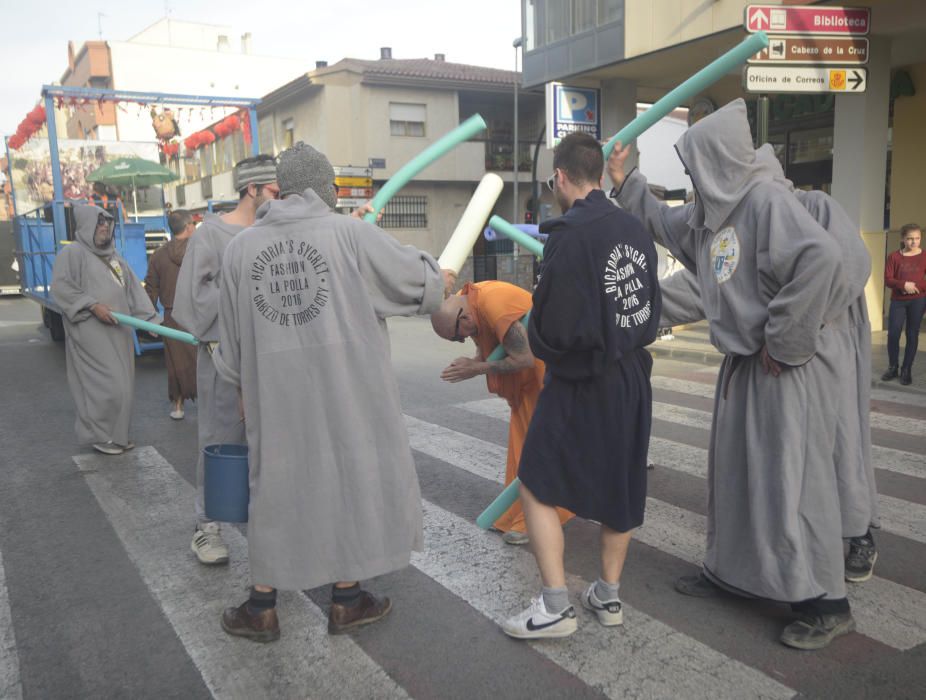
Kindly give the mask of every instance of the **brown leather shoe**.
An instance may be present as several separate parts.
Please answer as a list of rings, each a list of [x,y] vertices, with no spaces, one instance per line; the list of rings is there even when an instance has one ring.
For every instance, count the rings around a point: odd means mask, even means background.
[[[244,637],[257,642],[270,642],[279,639],[280,633],[278,620],[275,607],[259,611],[250,609],[247,602],[239,606],[227,608],[224,612],[221,620],[221,624],[224,631],[231,635]]]
[[[329,613],[329,621],[328,630],[329,634],[338,634],[343,633],[353,628],[376,622],[386,616],[391,610],[391,600],[387,597],[379,598],[366,591],[361,591],[359,600],[355,606],[348,606],[332,602]]]

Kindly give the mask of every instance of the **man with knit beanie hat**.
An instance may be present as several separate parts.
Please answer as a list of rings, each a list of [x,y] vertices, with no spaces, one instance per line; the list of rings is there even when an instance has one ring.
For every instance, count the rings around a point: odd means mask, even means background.
[[[334,171],[326,156],[301,142],[280,155],[277,173],[283,199],[260,209],[256,223],[229,244],[223,261],[218,350],[213,358],[220,376],[240,388],[249,448],[250,493],[248,539],[252,587],[249,601],[225,611],[221,624],[227,633],[263,642],[277,639],[280,633],[275,607],[277,590],[303,590],[334,582],[328,628],[333,635],[379,620],[391,611],[391,601],[361,589],[359,581],[408,566],[411,552],[422,548],[422,517],[420,493],[391,362],[386,317],[428,314],[437,310],[455,278],[427,253],[401,244],[374,225],[332,212],[335,202]]]
[[[243,444],[245,440],[244,426],[239,416],[237,388],[217,376],[212,356],[214,345],[219,340],[218,329],[220,274],[224,250],[233,237],[254,222],[257,210],[263,203],[280,196],[276,181],[276,160],[268,155],[260,155],[241,160],[234,168],[234,186],[240,198],[234,210],[222,215],[207,213],[190,242],[179,272],[172,314],[175,320],[202,341],[198,347],[197,363],[198,418],[197,492],[195,506],[197,524],[190,547],[200,562],[207,565],[225,564],[229,561],[228,550],[221,537],[219,524],[209,520],[205,513],[203,495],[203,447],[214,444]]]

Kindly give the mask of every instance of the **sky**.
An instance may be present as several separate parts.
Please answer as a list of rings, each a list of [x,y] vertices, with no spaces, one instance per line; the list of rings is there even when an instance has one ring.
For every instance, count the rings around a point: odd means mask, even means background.
[[[10,135],[39,99],[42,85],[58,81],[67,67],[67,42],[73,40],[77,49],[84,41],[102,38],[122,42],[167,15],[173,19],[231,26],[231,46],[236,46],[241,33],[252,33],[252,53],[304,59],[306,71],[313,69],[317,60],[326,60],[331,64],[345,57],[377,59],[380,47],[390,46],[394,59],[432,57],[436,53],[445,53],[447,61],[514,70],[515,58],[512,41],[520,35],[520,0],[468,0],[464,3],[451,3],[440,0],[352,0],[348,2],[295,1],[288,3],[228,0],[167,0],[131,1],[93,0],[86,2],[51,0],[35,3],[0,0],[0,24],[4,29],[0,50],[0,135]]]

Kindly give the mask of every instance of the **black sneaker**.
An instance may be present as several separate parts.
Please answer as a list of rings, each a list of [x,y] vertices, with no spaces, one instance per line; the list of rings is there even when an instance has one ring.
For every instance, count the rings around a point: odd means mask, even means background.
[[[872,577],[874,567],[878,554],[873,538],[870,533],[865,536],[850,538],[849,543],[849,551],[845,561],[845,581],[857,583],[867,581]]]
[[[898,366],[890,366],[886,372],[881,376],[881,381],[889,381],[898,377]]]
[[[676,580],[675,585],[676,591],[684,595],[703,598],[716,596],[723,592],[721,588],[709,580],[702,572],[696,575],[684,576]]]

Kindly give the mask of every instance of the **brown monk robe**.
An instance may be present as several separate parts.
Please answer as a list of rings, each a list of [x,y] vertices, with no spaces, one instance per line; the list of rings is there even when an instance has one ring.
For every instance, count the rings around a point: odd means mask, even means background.
[[[164,326],[185,331],[173,318],[172,311],[177,280],[182,260],[186,251],[189,238],[196,228],[189,211],[175,210],[169,215],[168,220],[173,236],[172,240],[163,245],[151,256],[144,284],[152,304],[156,305],[159,298],[164,310]],[[196,347],[183,342],[164,338],[165,358],[167,373],[169,398],[172,403],[171,418],[178,420],[183,418],[183,400],[195,400],[197,395],[196,378]]]
[[[446,300],[441,310],[432,316],[432,323],[436,332],[446,339],[461,342],[470,336],[477,347],[477,358],[458,358],[441,374],[445,380],[455,382],[485,373],[488,390],[507,401],[511,410],[505,481],[506,486],[517,476],[523,443],[543,384],[545,368],[543,361],[532,357],[526,343],[526,330],[523,330],[525,356],[531,364],[522,369],[506,360],[490,363],[486,361],[494,349],[506,339],[513,327],[531,308],[531,293],[512,284],[496,280],[466,284],[457,296]],[[519,499],[494,523],[494,527],[504,533],[527,533],[524,515]],[[557,507],[561,523],[565,523],[574,516],[570,511]],[[511,544],[523,544],[527,538],[507,535],[505,541]]]

